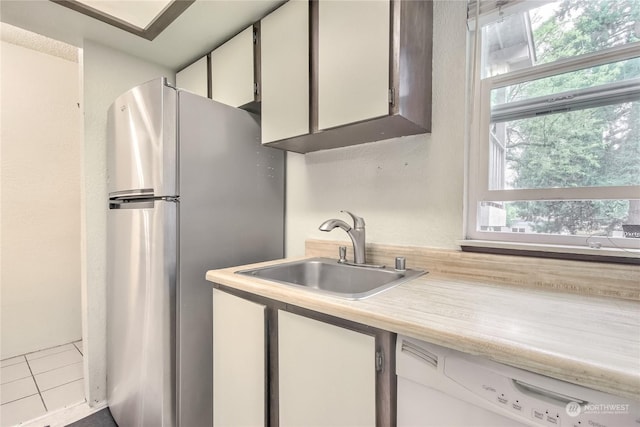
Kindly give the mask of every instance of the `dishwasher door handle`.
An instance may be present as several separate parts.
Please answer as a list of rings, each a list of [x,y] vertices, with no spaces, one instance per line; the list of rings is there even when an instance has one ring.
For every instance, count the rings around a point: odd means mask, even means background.
[[[587,405],[589,402],[577,398],[553,391],[518,380],[512,379],[514,386],[521,392],[526,395],[545,399],[549,400],[550,399],[560,405],[564,406],[571,402],[577,403],[581,406]]]

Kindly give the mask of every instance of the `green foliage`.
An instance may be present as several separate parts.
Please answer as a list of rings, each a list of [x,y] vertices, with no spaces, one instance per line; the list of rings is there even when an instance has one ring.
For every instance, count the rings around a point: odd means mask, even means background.
[[[613,105],[514,121],[508,124],[506,134],[508,180],[507,185],[512,188],[562,188],[580,186],[640,185],[640,102],[629,103]],[[564,0],[554,15],[545,18],[534,34],[538,62],[549,62],[562,58],[596,51],[603,48],[640,40],[640,5],[637,0]],[[547,202],[515,202],[508,212],[509,222],[521,219],[534,223],[536,231],[545,233],[576,234],[609,231],[620,225],[627,215],[629,202],[605,201]],[[640,76],[640,58],[633,60],[551,77],[511,87],[502,94],[507,102],[593,86]],[[563,23],[562,19],[568,16],[572,18],[572,24]]]
[[[574,235],[579,234],[586,235],[604,231],[608,233],[621,226],[629,208],[629,201],[598,201],[580,201],[564,202],[556,201],[534,202],[516,202],[509,205],[509,210],[513,210],[520,219],[532,223],[535,231],[539,233],[568,234]]]

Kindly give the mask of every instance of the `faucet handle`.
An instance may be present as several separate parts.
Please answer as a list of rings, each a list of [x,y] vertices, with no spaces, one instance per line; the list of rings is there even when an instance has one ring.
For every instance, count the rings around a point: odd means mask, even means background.
[[[361,229],[365,227],[365,223],[364,218],[357,216],[354,214],[350,212],[345,210],[341,210],[341,212],[349,214],[352,218],[354,222],[354,226],[353,228],[357,229]]]

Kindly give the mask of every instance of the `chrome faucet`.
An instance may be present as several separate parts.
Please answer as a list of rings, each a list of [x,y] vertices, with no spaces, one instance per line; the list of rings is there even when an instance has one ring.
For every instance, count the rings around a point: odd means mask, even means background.
[[[319,230],[327,232],[339,227],[345,231],[352,240],[354,253],[354,264],[358,265],[362,265],[366,264],[365,247],[365,223],[363,218],[359,217],[348,211],[342,210],[340,211],[350,215],[354,222],[353,228],[343,221],[338,219],[330,219],[324,222],[320,225]]]

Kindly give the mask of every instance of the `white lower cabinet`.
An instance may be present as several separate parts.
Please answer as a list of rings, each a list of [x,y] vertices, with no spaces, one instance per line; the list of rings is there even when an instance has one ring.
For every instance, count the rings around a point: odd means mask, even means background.
[[[218,285],[213,289],[213,411],[214,427],[251,427],[268,426],[291,427],[334,427],[395,426],[395,369],[392,356],[395,344],[395,334],[243,292],[237,292]]]
[[[266,384],[266,306],[214,289],[213,296],[213,410],[214,426],[219,427],[249,426],[254,427],[266,425],[267,415],[265,388]]]
[[[280,310],[278,314],[278,367],[279,389],[279,423],[280,427],[345,426],[376,426],[376,394],[375,338],[371,336]]]

